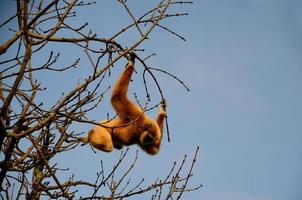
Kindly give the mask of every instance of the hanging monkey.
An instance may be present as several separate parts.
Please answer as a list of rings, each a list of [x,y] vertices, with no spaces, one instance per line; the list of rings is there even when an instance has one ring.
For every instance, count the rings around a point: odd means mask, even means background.
[[[89,143],[97,149],[107,152],[111,152],[113,148],[120,149],[125,145],[127,146],[135,144],[139,145],[143,150],[149,154],[154,155],[159,152],[163,131],[163,123],[166,116],[166,101],[162,102],[160,106],[160,110],[155,121],[147,115],[140,107],[130,100],[128,99],[127,94],[130,80],[134,70],[135,54],[131,53],[126,67],[124,71],[116,82],[114,86],[111,98],[111,103],[117,114],[117,118],[109,121],[104,121],[100,122],[105,126],[96,126],[91,130],[89,131],[88,136],[84,138],[80,138],[81,141],[85,143]]]

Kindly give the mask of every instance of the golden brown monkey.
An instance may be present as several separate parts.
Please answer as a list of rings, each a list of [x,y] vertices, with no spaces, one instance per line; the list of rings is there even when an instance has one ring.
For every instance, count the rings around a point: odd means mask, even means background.
[[[125,145],[128,146],[133,144],[137,144],[145,151],[149,154],[153,155],[159,152],[162,137],[163,127],[163,123],[166,116],[166,102],[162,103],[156,120],[154,120],[145,114],[145,112],[137,105],[128,99],[127,94],[129,83],[135,67],[134,66],[135,55],[131,54],[126,67],[114,86],[111,98],[111,102],[113,107],[117,113],[117,118],[109,121],[103,121],[100,123],[107,127],[96,126],[89,132],[87,137],[81,139],[82,142],[89,143],[94,147],[102,151],[111,152],[113,148],[120,149]]]

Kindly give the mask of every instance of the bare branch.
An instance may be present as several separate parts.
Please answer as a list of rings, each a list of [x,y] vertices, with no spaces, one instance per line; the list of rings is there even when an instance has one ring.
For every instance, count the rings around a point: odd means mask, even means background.
[[[66,166],[62,166],[62,160],[57,158],[65,152],[72,152],[81,147],[80,137],[83,133],[79,131],[78,127],[83,124],[115,129],[126,127],[139,122],[140,115],[124,124],[112,127],[103,122],[98,122],[91,118],[92,111],[101,107],[102,115],[108,113],[102,104],[111,87],[112,72],[119,68],[117,65],[129,58],[130,53],[135,57],[142,69],[137,69],[137,75],[142,76],[147,98],[146,102],[142,102],[139,91],[134,91],[134,97],[142,110],[142,115],[160,105],[165,99],[165,94],[155,71],[160,72],[177,81],[187,90],[190,91],[183,81],[166,70],[151,67],[151,57],[157,55],[141,47],[147,39],[151,39],[150,34],[158,29],[164,29],[167,34],[184,40],[184,38],[169,27],[164,26],[162,22],[175,17],[186,16],[188,13],[171,13],[168,8],[193,2],[187,1],[160,0],[139,16],[135,15],[137,8],[131,6],[124,0],[116,1],[131,20],[122,26],[118,31],[107,34],[106,24],[101,24],[103,32],[98,34],[88,23],[77,17],[78,11],[87,7],[95,6],[96,2],[69,0],[31,1],[15,0],[15,8],[0,25],[0,29],[6,29],[12,33],[0,47],[1,60],[0,65],[0,97],[1,101],[0,126],[0,154],[4,156],[0,161],[0,199],[112,199],[124,199],[145,194],[150,195],[152,199],[181,199],[185,193],[199,189],[201,185],[190,185],[198,152],[198,148],[191,163],[186,155],[180,164],[174,162],[164,178],[157,177],[148,182],[148,177],[136,177],[135,166],[139,160],[139,150],[132,156],[128,148],[120,154],[115,163],[110,165],[107,160],[100,162],[100,171],[96,173],[95,180],[78,179],[78,171],[74,172]],[[85,77],[81,74],[74,83],[68,82],[70,88],[66,91],[54,92],[48,89],[47,80],[61,81],[54,76],[63,71],[68,78],[79,72],[85,72]],[[134,30],[139,36],[126,44],[120,40],[120,36],[130,36]],[[147,79],[148,74],[151,78],[149,82],[156,83],[155,91],[159,98],[151,96],[151,88]],[[73,48],[75,56],[71,61],[65,53],[68,48]],[[113,113],[107,116],[109,121],[114,120],[117,114]],[[60,173],[66,173],[71,171],[72,175],[68,177],[60,176]],[[170,142],[169,126],[166,118],[167,135]],[[145,50],[148,56],[141,56]],[[101,13],[97,13],[97,19],[101,17]],[[60,49],[52,49],[52,44]],[[106,5],[105,1],[98,4]],[[126,164],[130,158],[130,164]]]

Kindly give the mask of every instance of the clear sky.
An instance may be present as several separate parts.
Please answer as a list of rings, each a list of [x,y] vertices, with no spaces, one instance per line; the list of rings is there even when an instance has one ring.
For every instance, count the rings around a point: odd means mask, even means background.
[[[146,54],[157,53],[148,64],[161,67],[176,75],[189,85],[191,92],[187,92],[174,80],[160,75],[160,81],[167,97],[169,122],[172,141],[167,144],[165,135],[161,151],[157,156],[151,157],[142,152],[136,167],[136,174],[132,174],[134,178],[145,177],[150,182],[167,174],[174,159],[180,162],[184,154],[192,156],[196,147],[200,145],[200,152],[191,185],[204,184],[203,188],[198,191],[186,194],[184,199],[223,200],[302,200],[302,194],[302,40],[302,0],[196,0],[193,5],[182,6],[182,10],[189,13],[188,17],[175,18],[165,23],[170,27],[187,38],[184,42],[162,31],[151,33],[151,40],[142,45],[147,50]],[[126,15],[116,1],[98,1],[97,7],[83,9],[80,22],[89,21],[90,27],[102,36],[109,35],[123,24],[122,18]],[[99,168],[99,161],[103,159],[108,167],[113,160],[117,160],[119,151],[108,154],[100,152],[95,154],[86,147],[81,148],[57,158],[61,165],[71,165],[71,172],[78,172],[79,177],[92,179]],[[60,88],[74,84],[59,76],[54,76],[58,79],[51,83],[49,97]],[[110,105],[97,108],[89,117],[97,120],[103,118],[110,109]],[[137,16],[148,5],[140,0],[128,0],[129,4],[136,2]],[[92,127],[81,125],[78,130],[86,132]],[[67,61],[73,59],[72,53],[65,53]],[[106,18],[98,17],[98,12],[110,16]],[[135,152],[136,147],[131,147],[131,155]],[[116,68],[115,76],[122,70]],[[4,9],[3,2],[0,9]]]

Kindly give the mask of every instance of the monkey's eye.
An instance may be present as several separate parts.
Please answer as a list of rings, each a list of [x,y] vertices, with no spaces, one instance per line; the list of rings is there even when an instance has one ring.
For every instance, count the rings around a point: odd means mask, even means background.
[[[149,132],[143,139],[143,144],[145,145],[152,144],[154,140],[154,138]]]

